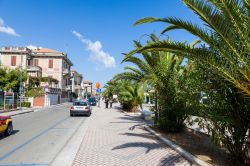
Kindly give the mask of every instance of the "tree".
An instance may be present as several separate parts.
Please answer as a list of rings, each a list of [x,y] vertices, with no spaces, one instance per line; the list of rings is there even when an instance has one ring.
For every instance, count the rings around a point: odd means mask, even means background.
[[[250,60],[249,56],[250,50],[250,0],[182,0],[200,19],[205,24],[202,27],[189,21],[187,21],[173,17],[163,18],[156,18],[150,17],[142,19],[136,22],[135,25],[152,22],[162,22],[170,24],[161,32],[164,33],[174,30],[181,29],[185,30],[202,40],[203,44],[192,48],[187,42],[174,42],[167,40],[158,41],[151,42],[140,48],[132,51],[126,55],[126,59],[136,53],[159,51],[168,51],[188,58],[199,64],[201,64],[207,67],[206,71],[211,71],[214,75],[215,80],[220,84],[212,84],[222,89],[217,90],[217,94],[213,95],[213,99],[218,98],[213,102],[218,106],[224,102],[223,104],[228,103],[232,107],[233,102],[237,102],[236,106],[229,109],[217,107],[220,111],[215,111],[216,106],[212,106],[211,112],[212,118],[221,117],[220,110],[225,113],[223,118],[233,118],[233,112],[232,108],[237,108],[238,113],[246,117],[246,122],[248,126],[247,132],[245,126],[237,128],[232,121],[223,121],[223,119],[218,118],[216,124],[220,123],[218,127],[222,127],[222,131],[216,133],[218,137],[223,137],[222,132],[230,126],[232,131],[240,130],[248,134],[245,135],[247,142],[241,139],[237,139],[245,142],[239,143],[237,149],[234,141],[228,144],[238,150],[242,148],[246,152],[244,156],[245,160],[245,164],[250,164],[250,146],[250,130],[249,109],[242,107],[236,107],[238,103],[249,105],[250,89]],[[235,155],[240,157],[229,146],[228,150]],[[236,137],[232,136],[230,137],[225,137],[229,140]],[[238,153],[242,156],[242,150]],[[209,93],[213,94],[210,88]],[[231,134],[238,134],[238,131]],[[220,91],[224,95],[219,95]],[[237,135],[242,138],[242,136]]]
[[[137,83],[132,83],[126,82],[129,84],[126,84],[122,87],[121,88],[120,92],[118,94],[118,98],[119,102],[123,105],[123,108],[127,109],[129,111],[133,112],[137,112],[139,106],[142,107],[142,103],[144,99],[143,87],[141,86]]]
[[[162,34],[172,30],[181,29],[185,30],[201,39],[205,43],[197,47],[190,47],[190,45],[185,42],[173,42],[166,40],[148,43],[145,47],[130,52],[127,56],[128,57],[135,53],[146,51],[150,51],[163,50],[178,54],[203,63],[209,66],[223,77],[232,83],[245,94],[249,97],[250,95],[250,66],[249,68],[250,60],[249,56],[250,48],[250,2],[246,0],[182,0],[200,19],[204,23],[205,27],[201,27],[194,23],[173,17],[163,18],[156,18],[150,17],[139,20],[134,24],[137,25],[152,22],[164,22],[170,24],[169,26],[162,31]]]
[[[175,83],[181,81],[183,76],[183,68],[181,65],[184,59],[184,58],[173,55],[168,52],[164,51],[154,51],[150,52],[141,52],[142,58],[138,58],[135,54],[128,57],[125,57],[124,62],[131,62],[137,66],[135,67],[124,67],[128,70],[113,77],[117,80],[123,79],[141,83],[146,83],[155,89],[155,94],[156,98],[155,113],[155,121],[157,125],[161,128],[170,131],[175,132],[181,130],[184,125],[184,121],[187,117],[191,110],[188,105],[184,102],[184,98],[182,98],[182,90],[181,83]],[[159,42],[159,39],[155,35],[151,35],[151,41]],[[143,46],[138,42],[134,42],[136,49],[140,49]]]
[[[20,83],[22,83],[26,81],[27,79],[27,75],[26,71],[24,71],[18,68],[16,69],[14,69],[0,68],[0,88],[4,90],[5,91],[7,91],[11,89],[15,92],[19,92]]]
[[[228,150],[231,154],[232,160],[236,165],[240,165],[243,161],[244,157],[244,152],[246,151],[245,140],[245,135],[248,128],[248,124],[250,117],[249,110],[250,112],[250,107],[249,103],[242,93],[231,83],[226,80],[219,75],[208,67],[199,63],[195,62],[189,61],[187,67],[188,65],[189,71],[186,78],[188,83],[187,85],[190,90],[197,94],[197,92],[203,92],[208,98],[205,104],[195,101],[189,101],[196,107],[194,114],[199,117],[203,117],[199,121],[200,127],[206,128],[211,136],[212,140],[217,144],[224,145]],[[191,98],[187,98],[187,102],[188,100]]]

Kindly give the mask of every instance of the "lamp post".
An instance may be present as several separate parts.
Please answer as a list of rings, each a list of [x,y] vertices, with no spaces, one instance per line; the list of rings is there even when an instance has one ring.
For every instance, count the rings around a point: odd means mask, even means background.
[[[22,99],[21,98],[23,89],[22,82],[22,77],[23,63],[23,56],[21,53],[21,67],[20,80],[19,94],[20,109],[21,111],[22,109],[22,105],[21,102],[22,104]]]

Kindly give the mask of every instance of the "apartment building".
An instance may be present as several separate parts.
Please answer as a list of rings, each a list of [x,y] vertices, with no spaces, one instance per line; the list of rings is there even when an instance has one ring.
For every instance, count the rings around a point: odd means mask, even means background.
[[[85,98],[87,94],[93,95],[92,90],[93,92],[93,83],[92,82],[88,80],[84,80],[83,82],[84,92]]]
[[[0,51],[1,56],[0,57],[1,64],[3,67],[7,67],[13,69],[17,68],[15,67],[20,67],[23,69],[27,69],[28,65],[29,67],[32,59],[31,54],[31,50],[25,47],[2,47]]]
[[[74,93],[78,96],[76,97],[83,98],[83,88],[84,90],[83,83],[83,76],[76,71],[77,70],[72,70],[71,73],[71,83],[72,87],[71,89],[72,93]]]
[[[58,80],[58,84],[49,84],[45,82],[40,86],[46,87],[47,93],[52,91],[59,94],[60,92],[59,102],[69,101],[67,100],[72,97],[71,93],[76,90],[77,94],[81,92],[81,84],[82,76],[75,71],[71,72],[71,68],[73,64],[70,60],[65,53],[55,50],[47,48],[38,48],[32,50],[26,47],[1,47],[0,52],[1,56],[0,57],[1,63],[0,61],[1,66],[13,69],[17,67],[21,67],[22,69],[26,69],[28,74],[33,77],[51,77]],[[72,84],[72,79],[73,79],[74,86]],[[72,85],[74,87],[72,90]]]

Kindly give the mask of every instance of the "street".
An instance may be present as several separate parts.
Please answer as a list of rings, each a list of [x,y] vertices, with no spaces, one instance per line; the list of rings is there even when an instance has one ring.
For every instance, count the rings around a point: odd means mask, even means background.
[[[19,115],[13,117],[13,121],[14,131],[13,135],[8,137],[0,136],[0,166],[3,165],[49,165],[71,137],[81,124],[83,124],[88,117],[84,116],[70,117],[69,114],[69,108],[71,104],[67,103],[68,104],[54,106],[52,107],[43,109],[42,111]]]

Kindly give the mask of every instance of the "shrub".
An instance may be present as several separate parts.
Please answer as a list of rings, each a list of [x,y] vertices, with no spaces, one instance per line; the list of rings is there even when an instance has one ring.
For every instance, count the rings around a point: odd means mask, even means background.
[[[31,107],[31,103],[29,102],[21,102],[21,107],[26,107],[30,108]]]
[[[33,88],[27,91],[26,93],[26,97],[35,97],[44,95],[44,91],[42,87],[37,87],[39,88]]]

